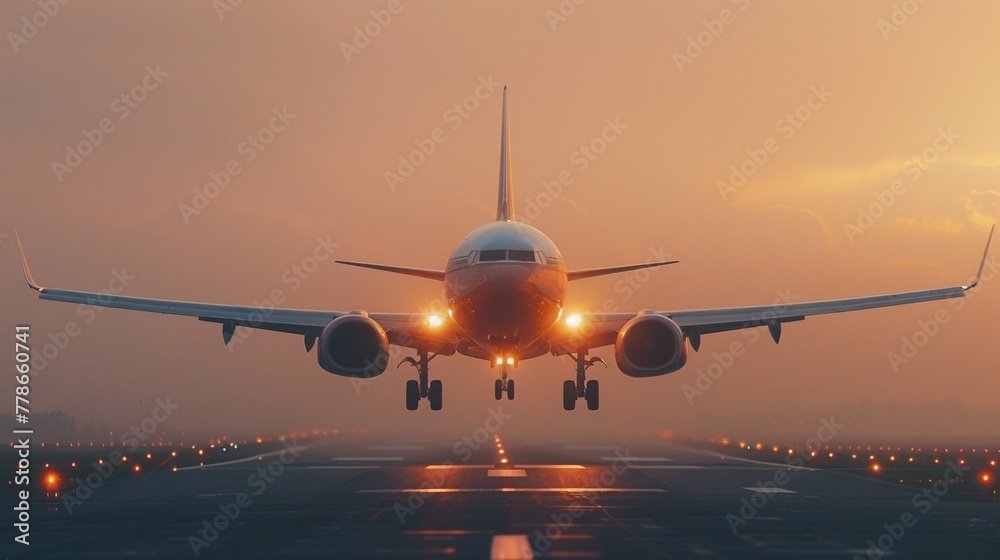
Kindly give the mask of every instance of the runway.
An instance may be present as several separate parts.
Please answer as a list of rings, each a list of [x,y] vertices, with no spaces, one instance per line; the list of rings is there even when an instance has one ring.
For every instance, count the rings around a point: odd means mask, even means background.
[[[31,546],[12,548],[11,558],[494,558],[899,558],[994,557],[1000,546],[1000,507],[995,503],[944,499],[926,505],[914,499],[920,490],[856,474],[809,468],[791,469],[785,462],[742,459],[713,449],[653,439],[607,446],[590,442],[508,441],[498,432],[450,441],[369,442],[319,437],[261,455],[105,483],[69,512],[57,499],[33,504]]]

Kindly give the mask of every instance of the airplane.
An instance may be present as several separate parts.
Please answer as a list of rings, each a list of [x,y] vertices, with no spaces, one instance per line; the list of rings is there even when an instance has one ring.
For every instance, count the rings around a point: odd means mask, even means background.
[[[582,398],[590,411],[599,409],[599,382],[586,379],[586,370],[598,363],[608,367],[600,357],[587,358],[592,349],[613,345],[616,365],[626,376],[645,378],[676,372],[686,364],[689,347],[698,352],[702,335],[765,326],[777,344],[784,323],[804,320],[808,316],[844,312],[962,297],[980,281],[995,226],[991,229],[977,276],[969,285],[857,298],[766,306],[670,311],[642,310],[630,313],[565,313],[568,283],[588,278],[678,263],[674,260],[568,271],[557,246],[539,230],[515,219],[508,121],[506,85],[503,90],[498,197],[496,219],[470,232],[450,255],[444,271],[351,261],[335,261],[342,264],[434,280],[444,283],[448,316],[425,313],[379,313],[263,308],[140,298],[47,288],[35,283],[16,229],[15,235],[25,280],[40,299],[193,317],[222,325],[223,341],[228,344],[239,326],[301,335],[308,353],[318,344],[316,354],[320,367],[330,373],[351,378],[369,378],[382,374],[389,366],[390,344],[415,350],[416,357],[406,357],[396,365],[414,365],[418,378],[406,381],[405,401],[407,410],[417,410],[420,400],[427,400],[432,411],[442,409],[442,381],[429,379],[429,363],[434,357],[458,354],[487,361],[499,374],[494,385],[494,399],[514,399],[515,384],[509,373],[522,361],[548,354],[575,358],[577,375],[563,384],[563,409],[573,410]]]

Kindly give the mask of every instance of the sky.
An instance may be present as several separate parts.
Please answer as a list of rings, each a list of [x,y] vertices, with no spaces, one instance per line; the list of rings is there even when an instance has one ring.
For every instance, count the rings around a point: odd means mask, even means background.
[[[179,405],[162,430],[213,435],[267,433],[314,428],[354,429],[391,438],[471,433],[501,407],[510,433],[530,437],[735,436],[808,437],[830,416],[844,424],[843,442],[893,437],[997,439],[1000,422],[997,249],[978,289],[962,300],[813,318],[786,326],[779,346],[762,331],[710,335],[681,371],[651,379],[630,379],[616,370],[611,347],[594,351],[611,365],[589,371],[603,386],[600,412],[561,410],[561,383],[573,375],[573,363],[550,356],[523,362],[516,368],[517,400],[493,401],[494,370],[468,357],[439,357],[430,372],[444,382],[444,411],[404,411],[404,384],[413,370],[393,368],[363,386],[322,371],[297,336],[258,331],[224,346],[218,325],[182,318],[40,301],[24,284],[10,227],[17,225],[37,280],[44,286],[181,300],[335,310],[422,311],[439,307],[443,288],[435,282],[336,265],[337,258],[441,269],[464,234],[495,217],[502,86],[508,85],[515,211],[556,242],[571,270],[673,257],[682,263],[646,273],[590,279],[571,284],[567,309],[670,310],[832,299],[966,284],[974,276],[991,225],[1000,218],[1000,7],[997,1],[914,2],[686,1],[397,2],[203,1],[4,4],[0,128],[0,272],[3,331],[30,324],[35,359],[30,402],[34,411],[62,411],[116,433],[142,421],[164,397]],[[12,344],[5,344],[0,362],[13,364]],[[2,377],[3,394],[14,392],[11,376]]]

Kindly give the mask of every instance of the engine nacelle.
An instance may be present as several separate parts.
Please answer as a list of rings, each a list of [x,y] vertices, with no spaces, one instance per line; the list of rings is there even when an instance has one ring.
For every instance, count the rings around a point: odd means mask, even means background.
[[[627,322],[619,332],[615,345],[615,359],[620,370],[627,375],[634,377],[648,377],[666,374],[676,371],[685,365],[687,358],[687,346],[682,329],[673,321],[665,316],[650,313],[639,315]]]
[[[350,377],[370,378],[381,374],[387,369],[389,358],[389,342],[385,331],[364,312],[343,315],[330,322],[324,329],[320,337],[317,353],[319,365],[325,370],[334,374]]]

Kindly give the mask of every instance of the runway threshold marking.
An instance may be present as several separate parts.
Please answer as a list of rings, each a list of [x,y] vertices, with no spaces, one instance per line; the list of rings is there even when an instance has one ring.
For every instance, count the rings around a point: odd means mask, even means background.
[[[783,488],[775,487],[743,487],[744,490],[748,490],[753,492],[767,494],[796,494],[797,492]]]
[[[494,535],[491,545],[490,556],[490,560],[530,560],[534,558],[534,554],[528,540],[528,535]]]

